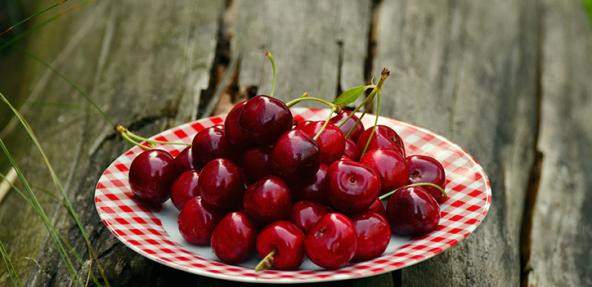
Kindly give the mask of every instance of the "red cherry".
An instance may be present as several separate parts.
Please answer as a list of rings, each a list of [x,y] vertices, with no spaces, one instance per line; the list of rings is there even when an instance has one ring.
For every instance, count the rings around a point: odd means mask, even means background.
[[[315,175],[319,168],[320,162],[318,146],[314,140],[301,130],[296,129],[287,132],[280,136],[275,145],[272,151],[271,158],[271,165],[274,172],[289,181],[294,182],[303,178],[307,178]]]
[[[210,210],[203,206],[202,199],[198,196],[191,199],[185,203],[179,214],[178,221],[178,227],[180,232],[184,239],[190,243],[198,245],[209,245],[212,232],[222,216],[219,212]]]
[[[375,135],[374,134],[366,152],[370,151],[374,149],[388,149],[398,151],[404,158],[405,154],[403,142],[399,135],[392,129],[390,127],[382,125],[377,125]],[[361,154],[365,147],[369,138],[372,133],[373,127],[370,127],[363,132],[360,136],[357,142],[356,154],[358,159],[363,154]]]
[[[227,115],[224,123],[225,135],[229,143],[236,146],[243,147],[248,145],[251,141],[248,131],[243,128],[240,124],[240,118],[245,105],[246,105],[246,101],[243,101],[236,104]]]
[[[343,155],[345,147],[345,137],[339,128],[333,124],[329,123],[315,142],[319,145],[320,155],[320,161],[323,163],[329,164],[338,159]],[[312,138],[320,131],[326,121],[308,121],[299,125],[298,128],[305,132]]]
[[[180,210],[187,201],[199,195],[198,181],[199,177],[199,173],[195,171],[186,171],[177,177],[171,187],[171,199],[176,208]]]
[[[244,177],[238,166],[229,160],[225,159],[215,159],[205,165],[200,174],[198,182],[200,193],[205,204],[211,207],[219,209],[230,210],[234,208],[240,207],[245,189],[245,182]]]
[[[170,188],[177,175],[176,169],[173,164],[174,158],[167,152],[163,150],[155,149],[142,152],[132,161],[129,172],[129,182],[133,193],[140,200],[149,204],[161,204],[169,198],[170,194]]]
[[[300,201],[293,205],[291,216],[291,221],[297,226],[304,232],[306,232],[318,222],[322,216],[332,211],[332,209],[326,206],[322,205],[318,203],[307,201]]]
[[[368,211],[376,212],[386,218],[386,211],[384,206],[381,200],[380,199],[376,199],[368,209]]]
[[[361,121],[356,124],[358,120],[357,116],[353,115],[347,122],[340,127],[341,130],[344,135],[347,135],[353,127],[353,129],[350,134],[349,138],[356,141],[364,130],[364,127]],[[345,110],[341,110],[329,121],[337,126],[347,118],[351,113],[351,111]]]
[[[293,118],[291,112],[287,106],[280,100],[268,96],[260,95],[247,101],[240,116],[240,126],[247,131],[253,140],[260,144],[268,144],[273,142],[281,135],[292,128]]]
[[[310,178],[304,179],[299,183],[297,182],[293,184],[293,193],[296,198],[301,200],[305,200],[318,202],[323,204],[328,203],[326,177],[328,169],[328,166],[324,164],[320,164],[319,168],[317,172],[314,176]]]
[[[254,182],[272,173],[271,170],[270,161],[271,147],[255,147],[244,151],[242,158],[242,162],[241,166],[249,181]]]
[[[272,261],[271,262],[272,267],[279,270],[297,270],[304,258],[304,233],[293,224],[287,221],[278,221],[264,228],[259,234],[257,238],[256,247],[259,256],[263,258],[272,252],[274,252]]]
[[[218,258],[222,261],[229,264],[235,264],[247,259],[253,250],[255,245],[255,241],[257,233],[255,226],[247,216],[242,212],[238,211],[227,214],[218,224],[212,232],[211,241],[211,247]]]
[[[329,200],[334,207],[339,210],[348,213],[354,213],[364,211],[376,200],[380,190],[380,180],[378,176],[373,170],[366,166],[356,162],[350,161],[335,161],[329,168],[327,176],[328,196]]]
[[[353,257],[357,248],[357,241],[355,229],[351,221],[344,215],[337,213],[330,213],[323,216],[316,225],[309,230],[305,239],[305,250],[306,254],[311,261],[317,265],[326,269],[336,269],[341,267],[348,263]]]
[[[180,174],[186,171],[195,170],[197,170],[194,165],[193,160],[192,154],[192,150],[191,146],[187,146],[189,147],[184,148],[175,158],[173,163],[178,174]]]
[[[371,168],[380,176],[381,188],[381,192],[382,194],[393,190],[399,187],[407,184],[409,177],[407,167],[405,163],[405,159],[400,155],[398,151],[378,149],[368,151],[361,159],[359,162]]]
[[[380,256],[386,249],[389,243],[391,236],[391,231],[388,221],[382,216],[372,211],[368,211],[363,213],[355,215],[351,219],[354,226],[357,237],[357,248],[353,260],[356,261],[365,261]]]
[[[243,206],[245,213],[258,222],[263,223],[267,223],[287,218],[289,216],[292,206],[290,191],[288,187],[283,180],[275,176],[268,176],[261,179],[248,187],[244,195]]]
[[[346,156],[350,159],[356,159],[356,150],[357,146],[355,142],[351,139],[347,139],[345,143],[344,156]]]
[[[405,187],[397,191],[389,198],[387,206],[387,217],[391,225],[393,233],[401,235],[422,235],[435,230],[438,225],[440,217],[440,212],[438,204],[434,198],[420,185],[415,187]]]
[[[197,133],[192,142],[192,154],[195,166],[199,168],[202,167],[213,159],[218,158],[222,158],[231,159],[235,158],[235,152],[233,148],[224,136],[224,127],[220,125],[210,127],[206,128]]]
[[[446,178],[444,169],[440,162],[431,157],[422,155],[414,155],[406,158],[406,163],[409,175],[409,183],[417,183],[426,182],[435,184],[445,189],[445,184]],[[438,203],[442,203],[446,201],[447,197],[440,191],[435,188],[427,186],[422,187],[435,198]]]

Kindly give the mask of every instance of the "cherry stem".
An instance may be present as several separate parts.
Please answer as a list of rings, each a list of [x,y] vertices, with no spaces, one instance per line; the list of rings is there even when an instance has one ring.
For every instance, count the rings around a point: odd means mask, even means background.
[[[276,64],[272,54],[270,51],[266,51],[265,55],[270,62],[272,66],[273,75],[272,82],[272,87],[270,95],[271,97],[275,97],[274,96],[276,88],[277,77],[276,74]]]
[[[332,117],[334,112],[335,112],[335,108],[332,108],[328,116],[320,130],[319,130],[312,139],[316,141],[319,138],[323,131],[325,130],[329,123]]]
[[[365,154],[376,132],[377,128],[378,120],[380,116],[381,98],[381,89],[383,84],[386,79],[390,75],[390,71],[388,69],[384,68],[383,69],[381,73],[381,77],[376,87],[371,93],[369,97],[376,95],[376,114],[373,128],[370,135],[360,156],[360,158]]]
[[[427,186],[435,188],[439,191],[441,192],[444,197],[448,197],[447,193],[443,188],[438,185],[432,183],[426,182],[421,182],[419,183],[415,183],[403,186],[384,194],[379,197],[379,200],[383,200],[390,196],[396,192],[404,188],[415,187],[423,186]]]
[[[361,107],[365,106],[366,103],[371,100],[374,95],[372,93],[367,97],[357,106],[354,109],[346,118],[340,121],[337,125],[339,127],[343,126],[346,122],[350,120],[361,108]],[[377,86],[375,86],[372,85],[373,89]],[[354,127],[350,128],[353,129],[353,128]]]
[[[329,107],[334,111],[336,111],[339,109],[338,106],[326,100],[314,97],[309,96],[307,92],[304,92],[302,96],[286,103],[287,107],[291,107],[302,101],[316,101],[324,104]]]
[[[159,144],[165,144],[178,145],[191,146],[191,143],[177,142],[173,142],[154,140],[143,137],[135,134],[122,125],[116,125],[115,129],[121,136],[125,140],[133,145],[137,145],[141,147],[146,149],[146,146],[140,143],[141,141],[148,143],[152,146]]]
[[[275,249],[270,252],[256,265],[255,270],[256,271],[260,271],[268,269],[272,267],[274,256],[276,252],[276,250]]]

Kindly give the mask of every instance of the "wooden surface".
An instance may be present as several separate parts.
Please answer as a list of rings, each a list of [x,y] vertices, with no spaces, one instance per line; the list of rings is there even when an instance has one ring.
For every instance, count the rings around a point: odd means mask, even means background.
[[[426,127],[465,147],[484,167],[493,185],[493,205],[484,223],[469,238],[437,257],[400,271],[371,278],[331,283],[330,286],[551,286],[582,286],[592,284],[590,241],[592,234],[590,215],[592,179],[592,152],[592,81],[592,29],[579,1],[537,0],[467,1],[272,1],[150,1],[95,1],[69,12],[31,37],[25,45],[28,51],[50,62],[88,93],[114,120],[147,135],[212,112],[224,112],[233,101],[270,90],[270,71],[262,52],[269,48],[277,58],[279,74],[278,97],[289,100],[305,91],[330,100],[345,88],[362,83],[385,66],[394,71],[385,85],[382,114]],[[112,284],[119,286],[245,286],[192,275],[165,267],[141,257],[118,242],[99,221],[93,203],[94,186],[102,170],[127,147],[113,134],[111,125],[101,119],[69,85],[35,61],[25,60],[18,80],[21,87],[12,97],[24,102],[22,109],[33,125],[88,229]],[[33,286],[64,286],[70,282],[41,225],[23,201],[13,191],[0,204],[0,239],[5,243],[23,280]],[[47,187],[50,179],[18,125],[9,122],[0,133],[18,157],[34,187]],[[84,256],[82,240],[59,203],[50,194],[39,192],[43,205]],[[0,286],[9,284],[4,268],[0,270]]]

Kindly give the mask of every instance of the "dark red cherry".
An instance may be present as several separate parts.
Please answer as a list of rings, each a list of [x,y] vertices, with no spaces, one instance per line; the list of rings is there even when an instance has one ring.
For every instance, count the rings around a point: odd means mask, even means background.
[[[246,105],[246,101],[243,101],[236,104],[227,115],[224,124],[225,135],[229,143],[235,146],[244,147],[250,144],[252,140],[247,130],[244,129],[240,124],[240,118],[245,105]]]
[[[247,259],[254,249],[255,241],[257,234],[255,225],[250,220],[245,213],[238,211],[227,214],[218,224],[212,232],[211,241],[211,247],[218,258],[222,261],[229,264],[236,264]]]
[[[380,180],[378,175],[370,168],[357,162],[349,161],[335,161],[329,168],[327,176],[328,197],[333,207],[346,213],[355,213],[367,210],[372,203],[377,199],[380,191]]]
[[[132,161],[129,172],[129,182],[133,193],[140,200],[149,204],[161,204],[169,198],[170,194],[170,188],[177,175],[176,169],[173,164],[174,158],[167,152],[163,150],[155,149],[142,152]]]
[[[423,235],[436,229],[438,225],[440,217],[440,213],[439,206],[435,199],[420,185],[415,187],[406,187],[399,190],[389,197],[387,208],[387,218],[391,225],[393,233],[401,235],[413,235],[411,236]]]
[[[380,256],[386,249],[390,241],[391,235],[391,229],[388,222],[383,216],[371,211],[369,211],[352,216],[351,220],[357,235],[357,248],[353,260],[356,261],[365,261]]]
[[[271,147],[253,147],[245,151],[242,156],[241,167],[250,182],[254,182],[268,175],[272,174],[270,162]]]
[[[361,122],[357,123],[358,117],[354,115],[348,120],[340,128],[344,135],[346,135],[351,131],[349,138],[356,141],[364,130],[364,126]],[[351,113],[351,111],[345,110],[340,110],[330,121],[338,127]]]
[[[219,221],[224,215],[216,211],[210,210],[203,206],[202,199],[198,196],[191,199],[185,203],[179,214],[178,221],[178,227],[180,232],[184,239],[190,243],[198,245],[209,245],[212,232]]]
[[[289,216],[292,206],[290,191],[288,187],[281,178],[274,176],[268,176],[261,179],[248,187],[244,195],[243,202],[243,207],[246,214],[259,223],[268,223],[279,220],[285,219]]]
[[[359,162],[371,168],[380,176],[381,186],[381,193],[385,193],[407,184],[409,177],[407,167],[405,163],[405,160],[398,151],[378,149],[368,151],[361,159]]]
[[[171,199],[173,203],[178,210],[181,210],[184,204],[190,199],[199,195],[198,181],[199,177],[199,173],[195,171],[186,171],[177,177],[171,187]]]
[[[381,215],[386,218],[386,211],[384,206],[381,200],[380,199],[376,199],[368,209],[368,211],[372,211],[377,213]]]
[[[283,270],[297,270],[304,258],[304,233],[295,225],[287,221],[279,221],[269,225],[262,230],[257,237],[256,248],[260,257],[263,258],[273,251],[274,253],[271,264],[274,269]]]
[[[197,133],[192,142],[192,153],[194,164],[199,169],[212,160],[216,158],[235,159],[235,152],[234,148],[226,139],[224,133],[224,127],[220,125],[210,127],[206,128]]]
[[[319,168],[317,172],[313,177],[303,179],[299,182],[292,183],[292,190],[295,198],[301,200],[305,200],[318,202],[324,204],[328,203],[326,177],[328,169],[328,166],[324,164],[320,164]]]
[[[242,128],[246,130],[254,141],[260,144],[268,144],[272,143],[281,135],[285,132],[291,129],[293,122],[293,118],[290,110],[282,101],[268,96],[260,95],[247,101],[240,116],[240,124]]]
[[[377,125],[375,135],[374,134],[366,152],[375,149],[388,149],[398,151],[404,158],[405,152],[403,142],[399,135],[392,129],[390,127],[382,125]],[[360,158],[369,138],[372,133],[373,127],[370,127],[363,132],[360,136],[357,142],[356,152],[357,158]]]
[[[440,162],[432,157],[421,155],[414,155],[406,158],[406,163],[409,175],[409,183],[415,183],[426,182],[435,184],[445,189],[446,178],[444,169]],[[443,203],[447,199],[442,192],[433,187],[423,186],[423,188],[435,198],[438,203]]]
[[[322,216],[332,211],[332,209],[324,205],[318,203],[307,201],[299,201],[293,206],[290,220],[297,226],[305,233],[311,228],[319,221]]]
[[[281,176],[288,181],[295,182],[304,178],[314,176],[318,170],[320,165],[320,155],[318,146],[314,140],[300,129],[291,130],[281,135],[275,144],[271,156],[271,162],[272,170],[277,174]]]
[[[189,147],[184,148],[175,158],[173,163],[178,174],[180,174],[186,171],[195,170],[197,170],[194,165],[193,160],[192,154],[192,150],[191,146],[187,146]]]
[[[356,150],[357,146],[355,142],[351,139],[347,139],[345,143],[344,156],[346,156],[350,159],[357,159],[356,154]]]
[[[323,163],[329,164],[338,159],[343,155],[345,147],[345,137],[339,128],[333,124],[329,123],[323,131],[316,141],[319,147],[320,153],[320,161]],[[308,121],[299,125],[298,128],[302,130],[313,139],[316,134],[324,125],[325,121]]]
[[[243,196],[245,188],[245,181],[242,173],[238,166],[229,160],[225,159],[215,159],[205,165],[200,174],[198,182],[200,193],[205,204],[211,207],[219,209],[230,210],[241,206]]]
[[[353,257],[357,248],[357,239],[355,230],[351,221],[344,215],[337,213],[330,213],[323,216],[316,225],[311,228],[307,234],[305,240],[305,250],[306,254],[311,261],[317,265],[326,269],[337,269],[347,264]]]

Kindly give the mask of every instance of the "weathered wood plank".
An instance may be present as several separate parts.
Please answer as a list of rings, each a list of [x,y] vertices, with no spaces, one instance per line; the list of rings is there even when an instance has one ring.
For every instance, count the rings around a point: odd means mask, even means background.
[[[374,62],[375,74],[385,65],[394,71],[384,88],[383,114],[424,126],[449,138],[464,147],[482,163],[493,185],[493,205],[485,222],[474,234],[454,248],[437,257],[402,271],[402,286],[516,286],[520,281],[519,239],[523,201],[534,153],[534,139],[536,124],[536,106],[537,8],[536,1],[500,1],[488,4],[476,1],[407,1],[385,0],[379,8],[377,56]]]
[[[590,160],[592,156],[592,84],[590,77],[592,73],[592,28],[579,1],[560,1],[550,0],[544,2],[544,14],[542,52],[542,109],[541,132],[538,146],[543,155],[541,179],[533,213],[530,248],[530,260],[527,265],[527,286],[592,286],[592,223],[589,219],[592,215],[592,164]]]

